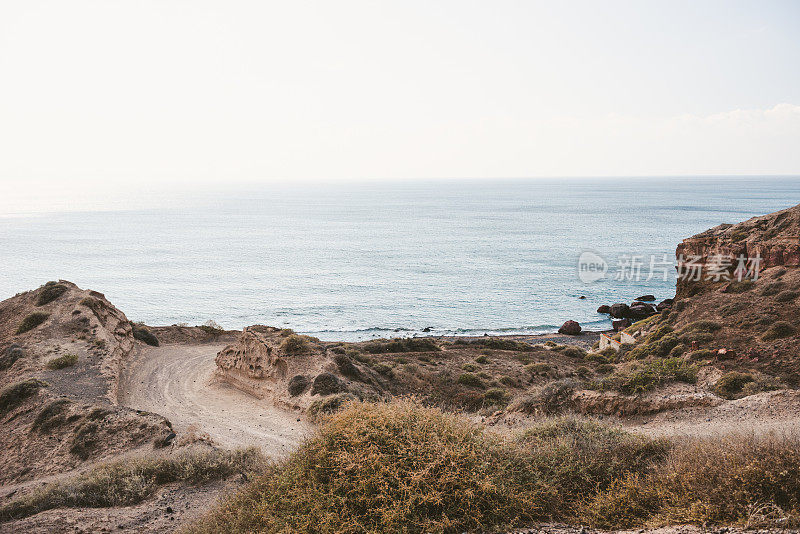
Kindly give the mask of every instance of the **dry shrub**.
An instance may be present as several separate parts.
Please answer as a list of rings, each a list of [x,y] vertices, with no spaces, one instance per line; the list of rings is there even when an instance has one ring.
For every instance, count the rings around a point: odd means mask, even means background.
[[[3,416],[29,398],[38,392],[39,388],[47,386],[45,382],[35,379],[30,379],[12,384],[0,390],[0,416]]]
[[[54,358],[48,361],[46,365],[47,368],[53,370],[57,370],[72,366],[76,364],[78,360],[78,354],[66,354],[59,357]]]
[[[318,433],[289,458],[254,481],[189,528],[187,532],[423,533],[498,531],[545,521],[579,523],[618,528],[651,524],[695,523],[792,526],[800,509],[800,444],[796,438],[736,436],[674,443],[638,436],[597,423],[575,419],[544,420],[512,442],[456,416],[408,400],[381,404],[351,403],[345,410],[325,419]]]
[[[537,481],[520,449],[454,416],[407,401],[388,404],[353,404],[346,410],[330,417],[315,438],[307,442],[273,473],[261,478],[191,528],[190,532],[311,532],[318,533],[405,532],[464,532],[524,523],[543,515],[547,494],[556,491]]]
[[[626,432],[620,428],[602,424],[594,421],[570,417],[560,418],[546,419],[519,436],[518,441],[530,454],[537,467],[547,473],[549,482],[559,488],[561,500],[571,508],[585,499],[594,496],[599,489],[605,489],[616,480],[631,474],[646,472],[653,462],[663,461],[671,444],[666,440],[655,440]]]
[[[636,362],[631,368],[618,370],[591,385],[593,388],[601,391],[610,390],[615,390],[627,395],[640,394],[652,389],[657,386],[672,382],[694,383],[697,379],[697,366],[678,357],[657,359],[641,362]]]
[[[131,323],[132,331],[134,338],[147,344],[151,346],[159,346],[159,342],[157,338],[147,327],[142,324],[136,323]]]
[[[371,354],[397,353],[414,352],[437,352],[441,350],[436,344],[434,340],[429,338],[397,338],[387,340],[383,339],[374,341],[367,343],[363,346],[364,351]]]
[[[307,337],[292,333],[285,337],[281,343],[280,348],[285,354],[295,355],[304,353],[310,350],[310,344]]]
[[[48,318],[50,314],[43,312],[33,312],[25,317],[19,325],[16,331],[17,335],[27,332],[35,328],[45,322]]]
[[[36,306],[43,306],[57,299],[68,290],[67,286],[54,282],[49,282],[41,288],[36,302]]]
[[[771,325],[769,329],[765,333],[762,338],[765,341],[769,341],[794,335],[796,333],[796,329],[789,323],[785,321],[777,321]]]
[[[160,485],[181,481],[196,484],[201,484],[225,477],[237,472],[263,472],[267,463],[259,450],[253,448],[242,450],[230,451],[212,450],[188,451],[172,457],[130,459],[101,465],[88,472],[66,480],[49,484],[31,493],[17,498],[0,507],[0,521],[27,517],[45,510],[62,507],[95,507],[128,506],[141,502],[151,495]]]
[[[800,517],[800,440],[795,436],[779,436],[771,434],[762,437],[735,435],[682,442],[671,451],[666,460],[650,474],[626,477],[602,492],[586,506],[584,512],[586,519],[596,526],[620,528],[648,523],[652,524],[685,523],[739,524],[752,526],[766,522],[787,527],[796,526]]]

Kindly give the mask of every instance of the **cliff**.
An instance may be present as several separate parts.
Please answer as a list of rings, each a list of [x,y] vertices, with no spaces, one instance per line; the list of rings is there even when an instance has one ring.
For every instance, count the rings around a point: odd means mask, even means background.
[[[764,216],[752,218],[737,224],[723,224],[686,239],[676,249],[679,273],[676,296],[681,298],[723,285],[732,280],[755,278],[755,272],[774,267],[800,267],[800,205]],[[697,268],[703,272],[697,281]]]

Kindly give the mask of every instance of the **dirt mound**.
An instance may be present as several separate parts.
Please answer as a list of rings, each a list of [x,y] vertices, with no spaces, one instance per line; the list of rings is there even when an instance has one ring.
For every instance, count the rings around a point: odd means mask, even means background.
[[[107,457],[146,443],[162,440],[170,431],[170,424],[162,417],[121,408],[116,405],[120,370],[136,343],[129,320],[100,293],[81,289],[72,282],[62,281],[48,283],[37,289],[19,294],[0,303],[0,426],[0,451],[5,469],[0,474],[0,482],[25,480],[78,467],[84,461]]]

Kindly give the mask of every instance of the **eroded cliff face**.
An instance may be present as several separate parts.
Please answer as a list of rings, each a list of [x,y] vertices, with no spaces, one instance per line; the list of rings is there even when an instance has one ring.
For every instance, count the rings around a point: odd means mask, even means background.
[[[12,402],[0,409],[0,454],[5,468],[0,474],[0,483],[31,479],[76,468],[84,461],[97,461],[127,450],[162,440],[172,432],[169,422],[157,415],[137,412],[117,405],[117,393],[121,368],[136,344],[129,319],[100,293],[82,289],[70,282],[62,280],[19,294],[0,303],[0,389]]]
[[[753,218],[735,225],[723,224],[687,239],[678,245],[676,252],[679,274],[676,297],[681,298],[694,295],[709,289],[717,289],[732,281],[751,279],[765,269],[778,266],[790,268],[800,266],[800,205],[767,215]]]
[[[304,336],[299,336],[289,331],[261,325],[257,325],[244,328],[238,340],[218,353],[216,360],[217,368],[217,378],[262,399],[268,397],[280,404],[298,404],[289,401],[288,384],[291,378],[297,376],[312,377],[319,374],[328,362],[325,349]]]

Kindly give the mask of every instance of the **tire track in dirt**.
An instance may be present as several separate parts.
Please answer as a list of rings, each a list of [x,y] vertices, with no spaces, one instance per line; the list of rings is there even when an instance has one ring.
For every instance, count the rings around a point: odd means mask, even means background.
[[[220,344],[204,344],[196,345],[173,344],[157,347],[143,347],[138,350],[123,372],[120,387],[120,404],[132,408],[157,413],[169,419],[178,433],[186,432],[192,424],[210,436],[215,443],[226,448],[258,446],[269,456],[276,458],[282,457],[294,450],[313,427],[300,415],[274,406],[267,400],[260,400],[231,387],[214,381],[215,355],[225,346]]]

